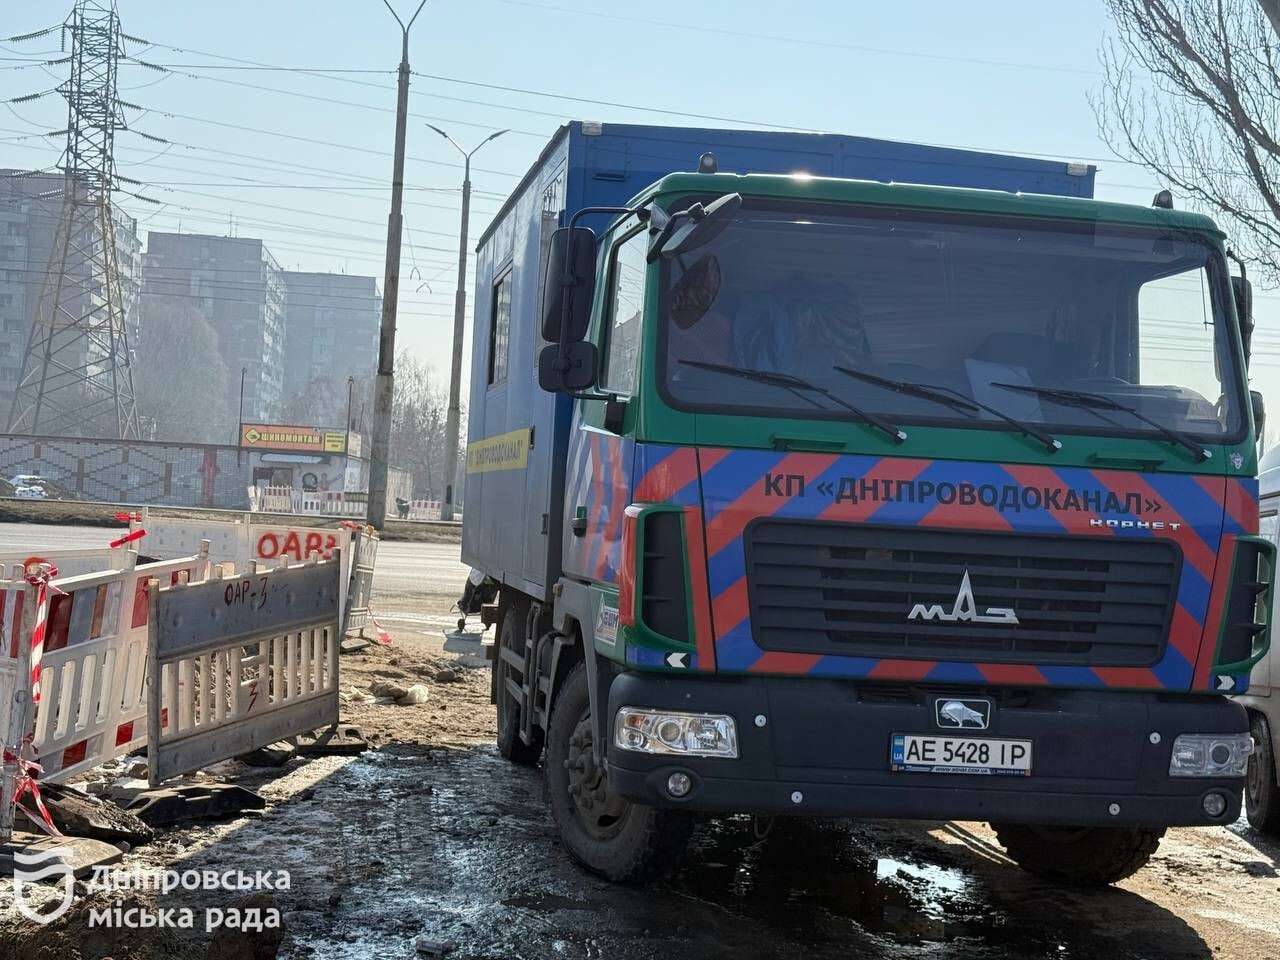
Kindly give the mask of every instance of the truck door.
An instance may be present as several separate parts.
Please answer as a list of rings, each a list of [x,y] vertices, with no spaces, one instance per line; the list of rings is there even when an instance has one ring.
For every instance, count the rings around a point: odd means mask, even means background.
[[[606,402],[599,400],[578,401],[570,438],[566,482],[564,568],[570,575],[605,583],[616,583],[619,569],[623,513],[631,500],[634,453],[634,418],[628,402],[635,396],[640,362],[647,269],[647,234],[642,224],[630,219],[611,232],[606,239],[605,273],[600,312],[593,324],[602,359],[597,389],[615,396],[628,407],[621,424],[605,424]]]

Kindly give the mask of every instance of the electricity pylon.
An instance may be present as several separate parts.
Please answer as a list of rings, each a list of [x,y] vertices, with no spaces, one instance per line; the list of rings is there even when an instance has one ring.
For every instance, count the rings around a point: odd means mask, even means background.
[[[64,176],[61,211],[34,321],[28,341],[8,426],[9,433],[138,437],[139,430],[111,203],[115,172],[113,153],[115,132],[126,127],[117,92],[117,68],[123,51],[120,24],[114,0],[78,0],[62,31],[71,39],[70,78],[57,89],[68,102],[67,142],[59,166]]]

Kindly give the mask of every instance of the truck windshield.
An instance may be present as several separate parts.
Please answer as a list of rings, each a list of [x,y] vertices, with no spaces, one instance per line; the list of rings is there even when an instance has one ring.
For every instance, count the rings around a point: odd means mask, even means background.
[[[1179,229],[892,210],[755,206],[745,206],[738,219],[707,246],[663,263],[663,329],[659,373],[667,401],[682,409],[807,418],[844,415],[756,379],[726,376],[716,365],[788,375],[828,390],[861,409],[896,423],[984,424],[1009,430],[1009,417],[1044,431],[1167,438],[1167,431],[1218,441],[1239,436],[1242,426],[1239,378],[1224,306],[1229,295],[1224,264],[1206,237]],[[885,388],[884,380],[929,387],[981,405],[968,409],[916,392]],[[1112,399],[1114,405],[1061,403],[1052,391],[1078,391]]]

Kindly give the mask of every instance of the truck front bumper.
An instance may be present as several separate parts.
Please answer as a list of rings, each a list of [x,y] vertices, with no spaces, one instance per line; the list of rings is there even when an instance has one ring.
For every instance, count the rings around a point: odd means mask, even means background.
[[[1221,697],[1128,692],[1036,689],[1024,690],[862,684],[813,678],[678,678],[627,671],[614,677],[609,689],[608,771],[611,786],[628,799],[651,806],[706,811],[939,820],[977,820],[1067,825],[1148,826],[1231,824],[1239,815],[1243,778],[1170,778],[1170,751],[1179,733],[1246,733],[1249,727],[1244,708]],[[618,748],[612,741],[613,719],[622,706],[731,715],[736,723],[739,757],[731,759],[646,754]],[[1032,740],[1033,765],[1029,777],[892,771],[889,758],[891,736],[905,732]],[[983,698],[993,703],[988,729],[939,729],[935,702],[939,698]],[[693,784],[686,795],[676,799],[668,790],[668,779],[681,771]],[[1216,818],[1205,813],[1204,797],[1215,792],[1226,798],[1226,809]]]

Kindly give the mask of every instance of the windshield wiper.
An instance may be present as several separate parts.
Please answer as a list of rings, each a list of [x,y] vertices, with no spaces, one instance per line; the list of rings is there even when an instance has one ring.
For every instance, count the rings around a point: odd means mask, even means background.
[[[802,397],[820,409],[826,409],[800,392],[805,391],[819,394],[850,412],[863,422],[880,430],[897,443],[901,443],[907,439],[907,434],[897,427],[877,416],[861,409],[821,386],[792,375],[732,366],[713,362],[679,359],[680,364],[730,375],[755,382],[771,384],[791,391]]]
[[[1127,413],[1158,431],[1170,442],[1187,450],[1200,461],[1211,459],[1211,451],[1198,444],[1186,434],[1168,427],[1148,417],[1134,406],[1124,404],[1104,395],[1065,389],[1031,386],[991,381],[992,386],[1018,391],[1053,400],[1067,406],[1074,406],[1094,411],[1105,410]]]
[[[1021,433],[1038,441],[1051,453],[1059,451],[1062,445],[1058,440],[1024,422],[1014,418],[995,408],[967,397],[959,392],[944,386],[928,386],[908,381],[891,379],[836,365],[834,369],[850,377],[887,388],[904,394],[932,400],[973,415],[980,410],[987,412],[1015,428]]]

